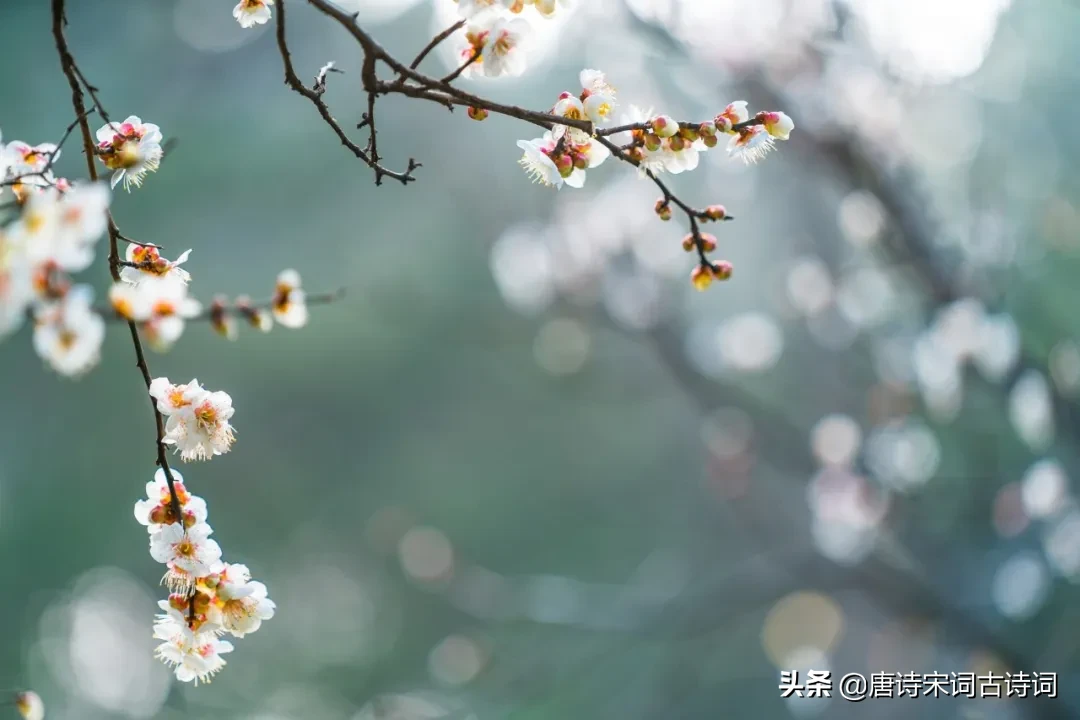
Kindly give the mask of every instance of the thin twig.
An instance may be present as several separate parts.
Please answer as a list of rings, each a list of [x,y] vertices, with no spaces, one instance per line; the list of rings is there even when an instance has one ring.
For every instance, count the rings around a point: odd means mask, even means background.
[[[482,57],[482,53],[479,51],[474,51],[468,60],[466,61],[451,73],[440,80],[440,84],[448,84],[455,80]]]
[[[409,67],[415,71],[426,57],[431,52],[440,44],[466,25],[466,20],[460,20],[455,23],[434,37],[421,51],[414,59]]]
[[[328,107],[318,94],[306,87],[295,72],[286,40],[286,0],[279,0],[277,6],[276,39],[284,67],[285,81],[291,89],[310,100],[314,104],[322,118],[333,130],[343,145],[347,148],[358,158],[374,170],[378,179],[389,177],[405,184],[415,180],[412,174],[421,165],[411,158],[405,171],[394,171],[384,167],[363,149],[350,139],[332,115]]]
[[[52,22],[52,32],[64,75],[67,79],[72,92],[72,102],[81,132],[89,177],[93,182],[99,179],[95,163],[94,144],[88,121],[82,86],[85,85],[99,114],[108,122],[108,116],[96,95],[96,89],[86,82],[71,53],[64,34],[65,16],[65,0],[51,0]],[[169,467],[166,449],[164,421],[154,399],[148,395],[155,419],[156,435],[157,465],[163,470],[170,495],[170,507],[175,518],[183,526],[180,502],[174,486],[172,472]],[[118,243],[122,236],[112,216],[108,212],[109,260],[109,270],[114,281],[120,281]],[[138,367],[148,392],[152,381],[152,376],[148,367],[137,327],[133,321],[128,323]]]

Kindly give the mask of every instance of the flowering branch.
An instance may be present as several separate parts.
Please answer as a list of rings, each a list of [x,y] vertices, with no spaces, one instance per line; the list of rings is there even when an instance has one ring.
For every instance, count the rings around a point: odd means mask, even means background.
[[[564,91],[550,111],[536,111],[491,100],[458,88],[453,81],[473,71],[488,76],[520,73],[522,21],[507,19],[493,11],[502,5],[510,14],[522,12],[529,3],[544,15],[554,13],[555,1],[525,3],[519,0],[457,0],[464,18],[436,35],[407,66],[388,53],[357,21],[358,13],[348,13],[327,0],[308,0],[310,5],[342,26],[357,42],[363,53],[361,78],[368,97],[367,110],[357,128],[370,131],[366,150],[349,139],[321,97],[325,89],[325,75],[321,71],[314,88],[305,88],[295,72],[286,40],[285,0],[277,0],[277,44],[284,63],[286,84],[311,101],[345,146],[375,171],[375,185],[381,185],[384,176],[407,184],[415,179],[411,172],[420,165],[410,158],[407,171],[396,173],[381,165],[376,141],[375,106],[378,96],[394,94],[439,103],[451,111],[456,106],[467,106],[470,119],[483,120],[493,113],[531,123],[547,130],[544,139],[518,142],[525,153],[521,163],[534,179],[548,185],[578,187],[584,183],[585,170],[601,164],[609,155],[632,166],[657,185],[662,194],[654,209],[662,221],[671,219],[673,205],[685,215],[689,230],[682,247],[698,257],[691,279],[695,287],[705,290],[713,281],[730,279],[733,268],[727,261],[712,261],[708,256],[717,246],[716,237],[701,230],[701,223],[732,219],[723,206],[713,205],[699,210],[677,196],[658,176],[662,171],[679,172],[696,168],[698,153],[718,145],[718,134],[730,135],[729,152],[752,164],[767,154],[778,140],[787,140],[795,124],[782,112],[763,112],[751,117],[744,102],[731,103],[709,123],[678,122],[668,116],[637,112],[628,122],[612,127],[600,127],[612,117],[616,94],[602,73],[590,69],[581,73],[581,96]],[[463,29],[466,43],[461,52],[463,63],[440,80],[419,72],[418,67],[433,50]],[[236,12],[258,13],[260,22],[268,22],[270,0],[242,0]],[[377,70],[383,64],[396,76],[391,80],[380,80]],[[613,141],[618,135],[630,135],[626,143]]]
[[[166,147],[160,128],[133,115],[115,122],[72,54],[66,38],[65,0],[51,0],[52,34],[76,118],[57,143],[33,146],[16,141],[0,147],[0,192],[10,186],[16,199],[0,215],[0,337],[14,331],[28,317],[32,319],[34,349],[57,373],[77,377],[97,365],[108,319],[127,324],[139,372],[150,398],[155,425],[156,473],[134,513],[148,530],[151,556],[167,567],[163,581],[171,592],[154,624],[158,657],[173,666],[180,681],[206,682],[226,664],[221,656],[234,648],[220,636],[242,637],[273,616],[275,607],[244,565],[224,563],[220,546],[212,539],[205,501],[189,493],[180,474],[169,466],[169,447],[186,463],[228,453],[234,442],[232,398],[225,392],[206,390],[196,379],[180,385],[152,375],[144,348],[163,351],[179,339],[187,321],[206,320],[223,335],[233,338],[238,317],[264,331],[276,324],[295,329],[308,323],[308,306],[334,302],[341,292],[307,296],[295,269],[279,273],[270,300],[218,297],[206,308],[187,293],[191,277],[182,267],[190,251],[168,260],[161,246],[131,239],[121,232],[109,208],[118,185],[129,193],[159,169]],[[433,37],[407,65],[390,54],[349,14],[327,0],[307,0],[311,6],[346,29],[363,51],[359,73],[368,104],[356,129],[368,131],[366,146],[353,141],[325,103],[329,74],[344,72],[331,61],[320,68],[309,88],[298,78],[286,40],[286,0],[278,0],[276,38],[287,86],[310,101],[344,146],[373,170],[376,186],[386,177],[408,185],[421,164],[410,158],[404,171],[385,167],[378,146],[376,107],[379,96],[395,94],[439,104],[451,112],[460,105],[478,122],[495,113],[543,128],[543,138],[519,141],[520,163],[532,179],[554,187],[582,188],[586,172],[611,157],[633,166],[661,190],[655,209],[662,221],[670,219],[675,208],[685,215],[689,231],[682,245],[698,257],[692,280],[699,289],[731,276],[731,264],[709,260],[717,239],[700,228],[705,223],[733,219],[720,204],[699,209],[677,196],[659,175],[695,169],[699,154],[717,145],[720,134],[729,136],[728,152],[753,163],[790,135],[794,123],[781,112],[749,114],[743,101],[730,104],[709,123],[678,122],[669,116],[635,111],[618,126],[610,126],[617,96],[602,72],[587,69],[580,74],[581,93],[563,92],[549,110],[537,110],[501,103],[457,87],[459,77],[514,75],[522,70],[522,20],[511,17],[530,7],[545,17],[555,13],[557,0],[456,0],[464,18]],[[108,237],[109,306],[95,307],[89,285],[72,283],[71,276],[91,267],[96,242]],[[89,183],[71,183],[53,173],[62,145],[78,127]],[[440,79],[418,70],[439,45],[461,36],[460,65]],[[232,13],[243,28],[269,22],[275,0],[240,0]],[[99,114],[105,125],[93,133],[87,118]],[[98,162],[112,173],[106,188]]]
[[[108,124],[108,116],[96,95],[96,90],[86,82],[71,53],[64,33],[65,17],[65,0],[52,0],[53,35],[60,58],[62,70],[69,83],[72,93],[72,102],[81,132],[90,181],[98,181],[98,175],[95,163],[95,148],[87,119],[89,112],[85,106],[82,88],[85,84],[97,110]],[[174,517],[179,518],[181,514],[181,504],[174,486],[166,452],[164,420],[151,399],[156,428],[156,462],[164,474],[169,492],[169,504]],[[109,269],[114,282],[120,281],[118,248],[119,230],[110,212],[106,211],[109,242]],[[128,324],[136,359],[136,364],[148,390],[153,380],[146,360],[137,326],[132,320]]]
[[[107,319],[127,324],[139,372],[150,401],[155,425],[156,475],[146,487],[147,498],[135,504],[135,516],[148,530],[151,557],[167,566],[163,581],[171,591],[154,623],[158,657],[174,668],[179,681],[206,682],[226,665],[221,656],[234,648],[220,636],[243,637],[275,614],[264,585],[253,581],[246,566],[222,562],[221,548],[210,537],[205,501],[189,493],[180,474],[170,467],[169,447],[184,461],[205,460],[229,452],[234,442],[232,398],[226,393],[206,390],[196,381],[178,385],[152,375],[144,348],[164,351],[180,338],[187,320],[206,320],[227,338],[235,335],[235,318],[243,318],[265,332],[275,324],[298,329],[308,322],[308,307],[340,299],[341,292],[307,296],[295,269],[278,274],[271,299],[256,303],[243,296],[230,303],[221,296],[207,308],[187,294],[190,276],[182,267],[190,251],[170,261],[161,255],[162,246],[133,240],[121,232],[110,211],[113,190],[120,184],[127,191],[140,187],[148,174],[158,171],[165,149],[160,128],[133,115],[115,123],[72,54],[65,35],[65,0],[51,0],[52,32],[62,71],[69,85],[75,118],[57,143],[36,145],[16,141],[0,146],[0,192],[12,187],[15,201],[0,208],[0,338],[32,319],[34,349],[57,372],[75,378],[98,364]],[[107,266],[112,280],[106,308],[93,306],[90,286],[72,283],[71,276],[91,266],[96,244],[103,236],[108,238]],[[79,128],[89,182],[70,182],[53,174],[63,143]],[[44,710],[27,694],[18,707],[25,717],[40,717]],[[315,100],[324,91],[327,74],[335,69],[328,63],[316,78]],[[87,118],[96,112],[106,124],[92,133]],[[99,162],[112,173],[109,187],[100,181]]]

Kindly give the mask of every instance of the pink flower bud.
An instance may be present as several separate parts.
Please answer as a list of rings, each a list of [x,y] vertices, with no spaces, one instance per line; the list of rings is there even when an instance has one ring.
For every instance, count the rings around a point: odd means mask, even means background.
[[[661,115],[651,120],[651,127],[658,136],[662,138],[666,138],[674,136],[679,130],[679,123],[669,116]]]
[[[672,211],[670,206],[665,199],[666,198],[661,197],[656,202],[654,210],[661,220],[666,221],[670,220],[672,216]]]

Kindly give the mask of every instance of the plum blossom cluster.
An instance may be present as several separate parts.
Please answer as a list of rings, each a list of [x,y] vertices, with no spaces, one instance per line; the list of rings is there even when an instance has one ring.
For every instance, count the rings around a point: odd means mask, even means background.
[[[719,145],[721,135],[728,137],[726,148],[729,155],[752,165],[770,153],[777,141],[787,141],[795,124],[784,112],[760,112],[751,118],[746,101],[732,102],[710,122],[680,122],[669,116],[630,106],[620,126],[606,127],[616,107],[617,93],[600,70],[586,69],[578,76],[583,90],[578,95],[568,91],[561,93],[550,113],[575,124],[555,124],[542,138],[517,142],[524,153],[519,162],[533,180],[558,189],[564,185],[579,189],[585,184],[586,170],[597,166],[612,155],[637,167],[639,174],[654,181],[664,193],[654,208],[661,220],[671,220],[673,204],[688,216],[691,230],[682,243],[686,252],[697,252],[699,262],[691,272],[691,282],[699,291],[708,288],[714,280],[728,280],[734,268],[726,261],[714,262],[706,256],[717,247],[716,236],[700,231],[700,223],[731,219],[722,205],[714,205],[701,210],[693,209],[675,197],[659,179],[661,173],[679,174],[697,169],[702,153]],[[473,107],[472,118],[482,119],[487,116]],[[591,132],[582,129],[578,123],[586,123]]]
[[[202,309],[202,304],[188,295],[190,274],[180,266],[188,259],[191,251],[185,251],[173,261],[164,258],[157,247],[132,243],[128,244],[125,256],[125,265],[120,272],[120,280],[109,289],[109,302],[116,315],[127,321],[137,323],[143,331],[151,348],[161,352],[168,351],[181,336],[187,320],[197,317]]]
[[[553,18],[560,5],[566,5],[565,1],[549,0],[454,0],[465,23],[465,30],[458,54],[462,62],[461,74],[485,77],[516,76],[525,72],[528,35],[531,27],[529,23],[518,16],[531,7],[541,18]]]
[[[87,269],[93,261],[95,248],[107,229],[107,213],[111,200],[109,189],[99,183],[70,183],[53,175],[52,166],[61,151],[55,144],[30,145],[16,140],[0,147],[0,201],[13,197],[0,224],[0,339],[15,332],[31,317],[34,325],[33,346],[40,357],[55,371],[66,376],[80,376],[98,363],[105,332],[104,321],[92,310],[93,292],[89,285],[72,283],[71,275]]]
[[[155,617],[152,636],[160,642],[154,655],[173,669],[180,682],[209,682],[227,663],[222,656],[235,649],[230,641],[221,638],[226,635],[241,638],[258,630],[263,621],[273,618],[276,608],[263,583],[253,581],[246,565],[223,562],[220,545],[213,539],[205,500],[188,492],[180,473],[159,467],[153,481],[146,484],[147,499],[136,502],[134,512],[136,520],[148,528],[150,553],[154,560],[165,565],[166,571],[162,581],[170,591],[169,597],[158,602],[162,612]],[[174,390],[181,396],[198,384],[193,382]]]
[[[231,396],[222,391],[211,391],[204,389],[195,379],[185,384],[171,384],[167,378],[156,378],[150,384],[149,393],[154,400],[158,412],[166,418],[164,443],[173,446],[183,461],[204,460],[229,452],[234,441],[234,431],[229,421],[234,413]]]

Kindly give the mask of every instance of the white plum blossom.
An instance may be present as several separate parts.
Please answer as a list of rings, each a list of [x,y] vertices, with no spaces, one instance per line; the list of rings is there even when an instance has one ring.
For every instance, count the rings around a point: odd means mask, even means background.
[[[48,169],[60,156],[61,151],[54,143],[45,143],[33,145],[20,141],[12,141],[4,147],[6,162],[12,175],[16,177],[24,175],[37,174],[44,174]]]
[[[581,71],[579,78],[584,90],[582,94],[583,109],[588,119],[595,123],[608,122],[616,106],[617,91],[607,82],[605,74],[598,70],[586,69]]]
[[[0,227],[0,339],[20,328],[25,320],[27,310],[34,298],[34,292],[30,266],[25,255],[17,249],[9,235],[5,233],[4,229]]]
[[[160,377],[152,380],[148,393],[154,398],[158,412],[168,416],[185,411],[191,407],[193,399],[199,397],[205,392],[196,379],[186,384],[171,384],[167,377]]]
[[[794,122],[789,116],[782,112],[770,112],[761,115],[763,125],[770,136],[776,139],[785,141],[789,139],[791,133],[794,129]]]
[[[220,567],[221,549],[217,542],[210,538],[213,531],[207,523],[203,522],[186,529],[179,523],[165,525],[158,531],[150,535],[150,553],[155,561],[166,564],[168,570],[163,581],[173,590],[186,590],[193,587],[198,578],[207,576],[217,571]]]
[[[573,139],[574,135],[566,136],[559,153],[554,152],[559,148],[559,142],[549,130],[544,137],[528,141],[524,140],[518,142],[518,146],[525,152],[519,162],[534,181],[559,188],[564,184],[574,188],[581,188],[585,182],[587,169],[598,166],[610,156],[610,151],[599,141],[590,140],[580,143]]]
[[[44,720],[45,716],[45,707],[43,701],[37,694],[31,691],[25,691],[15,694],[14,704],[17,710],[24,720]]]
[[[272,310],[273,316],[281,326],[293,329],[302,327],[308,323],[309,315],[299,273],[293,269],[288,269],[281,272],[277,277],[274,297],[272,303]]]
[[[92,289],[88,286],[76,286],[69,291],[63,299],[42,308],[35,317],[33,340],[35,351],[55,372],[68,377],[78,377],[96,365],[100,360],[100,352],[105,333],[105,322],[92,308]]]
[[[222,628],[204,619],[203,614],[197,614],[192,619],[186,612],[189,602],[188,597],[182,594],[175,594],[168,600],[159,600],[158,605],[163,612],[156,615],[153,627],[153,636],[157,639],[168,641],[179,639],[187,646],[201,646],[219,637],[223,632]],[[174,599],[178,602],[175,608],[170,601]]]
[[[149,393],[155,400],[159,411],[167,417],[165,442],[175,446],[183,461],[204,460],[230,451],[234,439],[234,431],[229,421],[234,413],[231,397],[226,392],[204,390],[195,379],[185,385],[172,385],[167,378],[157,378],[151,382]]]
[[[206,587],[213,593],[213,599],[209,606],[208,617],[211,622],[238,638],[257,631],[263,621],[273,618],[277,606],[268,596],[267,588],[263,583],[251,580],[250,573],[247,567],[241,564],[227,564],[221,572],[207,579],[199,588]]]
[[[117,314],[130,321],[140,322],[152,347],[157,350],[167,350],[182,334],[187,320],[198,316],[202,308],[199,302],[188,295],[188,288],[185,283],[176,279],[169,279],[169,275],[149,275],[136,285],[122,280],[110,288],[109,297],[110,303]]]
[[[154,480],[146,485],[147,499],[136,501],[134,508],[134,514],[137,521],[146,527],[151,534],[161,530],[163,526],[176,522],[171,503],[171,497],[164,470],[159,468],[156,472]],[[184,486],[182,476],[179,472],[170,469],[177,498],[179,504],[184,526],[188,527],[201,523],[205,523],[207,519],[207,508],[204,499],[189,493]]]
[[[731,137],[727,150],[731,157],[742,160],[746,164],[755,164],[765,157],[775,146],[773,137],[761,124],[743,129]]]
[[[169,280],[185,285],[190,283],[190,274],[179,266],[187,261],[191,253],[190,249],[182,253],[175,261],[171,261],[161,256],[158,248],[151,245],[142,245],[135,243],[129,243],[125,252],[125,261],[137,267],[126,266],[121,269],[121,280],[137,286],[141,280],[152,279]]]
[[[114,173],[109,184],[113,187],[122,182],[125,190],[130,191],[131,186],[140,187],[146,174],[157,170],[163,155],[161,144],[164,139],[158,125],[142,122],[138,116],[130,116],[121,123],[109,123],[98,130],[96,135],[98,142],[98,154],[102,161]]]
[[[533,181],[549,186],[560,188],[564,182],[563,178],[558,167],[550,156],[550,152],[554,149],[555,141],[547,142],[545,138],[531,140],[521,140],[516,144],[525,152],[519,162]]]
[[[176,678],[181,682],[208,683],[214,675],[225,667],[226,662],[220,655],[233,651],[234,647],[230,642],[213,638],[197,645],[189,642],[183,634],[179,633],[158,646],[155,651],[155,656],[174,669]]]
[[[730,134],[737,134],[737,130],[732,127],[749,121],[748,103],[745,101],[736,101],[727,105],[723,111],[717,115],[714,121],[717,130],[723,132]]]
[[[672,139],[668,138],[663,141],[659,155],[662,161],[664,169],[671,174],[679,174],[686,171],[692,171],[698,167],[700,159],[700,153],[705,152],[707,148],[700,139],[692,142],[684,142],[681,148],[675,150],[672,145]]]
[[[111,197],[109,191],[101,184],[77,185],[63,195],[52,188],[29,196],[17,221],[10,228],[10,242],[25,254],[28,262],[35,267],[48,264],[67,272],[78,272],[87,268],[93,260],[95,245],[107,228],[107,211]]]
[[[250,28],[256,25],[261,25],[267,23],[271,18],[272,14],[270,8],[274,3],[274,0],[241,0],[233,9],[233,16],[242,28]]]
[[[466,44],[460,53],[463,63],[471,62],[465,73],[472,76],[481,75],[490,78],[521,75],[525,68],[525,59],[522,45],[525,37],[530,28],[528,22],[515,18],[507,18],[495,13],[482,13],[474,18],[465,33]]]

